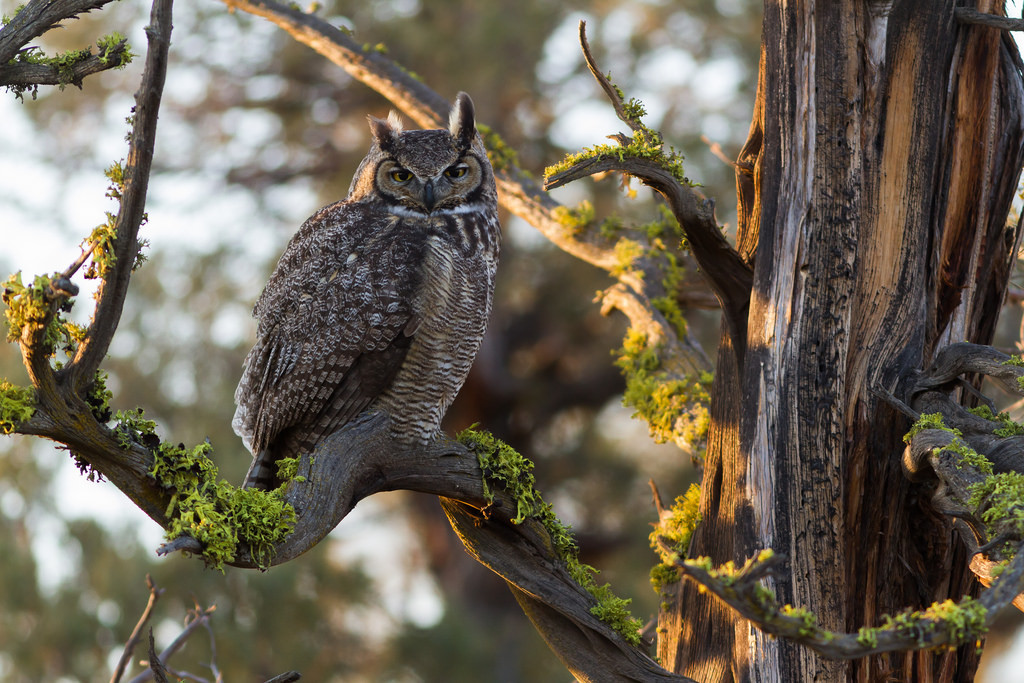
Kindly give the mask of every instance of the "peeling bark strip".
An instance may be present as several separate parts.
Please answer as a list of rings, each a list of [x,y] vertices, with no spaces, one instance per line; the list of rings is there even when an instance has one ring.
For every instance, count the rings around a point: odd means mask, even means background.
[[[764,546],[793,558],[773,586],[782,602],[810,608],[824,627],[841,631],[878,623],[882,615],[976,592],[966,553],[947,520],[915,502],[920,494],[901,474],[898,454],[910,422],[874,395],[878,388],[902,393],[911,377],[951,340],[990,343],[1020,231],[1003,226],[1024,158],[1021,73],[1016,50],[997,30],[957,23],[952,2],[858,1],[847,3],[766,3],[759,91],[752,130],[738,162],[740,253],[756,246],[745,366],[720,363],[713,392],[713,420],[737,420],[738,442],[726,424],[712,426],[701,510],[705,521],[695,534],[691,555],[709,555],[714,562],[742,561]],[[942,654],[880,655],[850,663],[828,662],[787,641],[767,641],[735,616],[713,611],[714,653],[699,639],[673,653],[680,672],[709,680],[971,680],[978,660],[972,647]],[[661,627],[707,619],[708,603],[684,585],[674,609],[661,615]],[[981,12],[1001,12],[994,2],[981,2]],[[742,526],[729,535],[720,531],[735,522]]]

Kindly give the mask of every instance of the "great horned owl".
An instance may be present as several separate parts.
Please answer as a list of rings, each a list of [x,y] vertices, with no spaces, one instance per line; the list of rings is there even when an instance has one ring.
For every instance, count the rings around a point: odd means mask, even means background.
[[[393,422],[393,437],[409,445],[428,443],[438,433],[440,421],[464,381],[480,345],[489,316],[500,243],[494,175],[475,126],[472,100],[460,92],[450,114],[449,129],[404,131],[396,115],[384,120],[369,117],[373,143],[357,170],[346,199],[321,209],[304,223],[288,244],[253,311],[258,321],[257,341],[247,356],[235,397],[237,406],[232,425],[255,457],[245,485],[269,488],[276,482],[276,460],[309,451],[322,439],[369,409],[388,412]]]

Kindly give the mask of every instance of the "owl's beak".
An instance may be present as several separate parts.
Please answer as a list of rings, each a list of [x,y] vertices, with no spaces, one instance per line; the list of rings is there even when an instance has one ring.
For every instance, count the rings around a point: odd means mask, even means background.
[[[435,195],[434,193],[433,180],[427,181],[423,188],[423,203],[428,212],[432,210],[435,203]]]

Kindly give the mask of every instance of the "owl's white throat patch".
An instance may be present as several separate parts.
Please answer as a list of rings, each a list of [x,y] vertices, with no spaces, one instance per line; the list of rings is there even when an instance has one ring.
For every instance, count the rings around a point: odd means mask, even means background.
[[[481,203],[473,202],[475,203],[463,204],[452,207],[443,207],[435,209],[433,212],[427,213],[421,210],[413,209],[403,205],[397,204],[390,207],[391,213],[398,216],[413,218],[426,218],[447,215],[472,214],[478,212],[485,211],[485,207]]]

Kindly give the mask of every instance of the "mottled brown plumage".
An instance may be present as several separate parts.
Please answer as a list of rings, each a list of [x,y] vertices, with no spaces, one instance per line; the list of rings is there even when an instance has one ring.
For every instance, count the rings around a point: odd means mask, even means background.
[[[355,174],[347,199],[322,209],[306,221],[289,243],[253,311],[258,321],[257,341],[246,358],[243,376],[235,393],[237,408],[232,425],[255,456],[246,484],[264,487],[275,485],[275,461],[311,450],[320,440],[369,409],[387,411],[394,424],[394,438],[406,443],[426,443],[436,436],[443,415],[463,383],[482,340],[490,310],[500,237],[493,173],[475,128],[472,101],[461,92],[452,110],[449,130],[402,131],[397,119],[369,119],[374,142]]]

